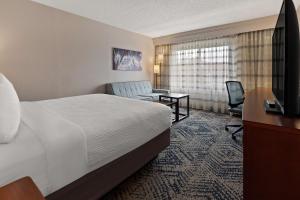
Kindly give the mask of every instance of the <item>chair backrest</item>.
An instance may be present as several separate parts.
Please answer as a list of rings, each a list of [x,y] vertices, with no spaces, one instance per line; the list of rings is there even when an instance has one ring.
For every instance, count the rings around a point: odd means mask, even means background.
[[[241,104],[243,104],[244,100],[244,90],[242,85],[241,82],[237,81],[226,81],[226,86],[228,94],[229,102],[230,103],[228,103],[230,107],[235,107]]]

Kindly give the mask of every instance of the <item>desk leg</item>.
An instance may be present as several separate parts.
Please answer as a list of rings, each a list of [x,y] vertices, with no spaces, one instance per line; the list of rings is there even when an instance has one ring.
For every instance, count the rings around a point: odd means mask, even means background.
[[[189,116],[190,109],[189,106],[190,106],[189,103],[190,105],[189,99],[190,101],[189,96],[187,96],[187,116]]]
[[[176,104],[175,107],[176,105],[175,112],[175,121],[178,122],[179,120],[179,99],[176,100]]]

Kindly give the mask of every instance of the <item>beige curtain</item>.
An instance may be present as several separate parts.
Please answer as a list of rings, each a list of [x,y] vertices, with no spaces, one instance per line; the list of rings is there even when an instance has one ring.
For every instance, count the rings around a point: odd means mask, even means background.
[[[244,33],[237,35],[209,40],[188,42],[187,43],[156,46],[156,63],[161,65],[161,72],[159,80],[159,87],[169,89],[173,92],[190,94],[190,104],[191,108],[200,109],[223,113],[227,112],[227,105],[228,99],[225,84],[226,80],[241,80],[246,91],[258,87],[270,87],[271,83],[272,45],[272,30],[267,30],[256,32]]]
[[[160,73],[158,81],[158,88],[169,89],[170,89],[170,80],[169,76],[170,70],[170,57],[172,45],[162,45],[160,46],[156,46],[155,51],[155,63],[160,65]]]
[[[272,87],[272,39],[273,29],[271,30],[265,30],[253,32],[238,34],[236,41],[235,60],[235,64],[237,67],[237,74],[238,78],[242,83],[245,90],[250,90],[254,89],[258,87]]]

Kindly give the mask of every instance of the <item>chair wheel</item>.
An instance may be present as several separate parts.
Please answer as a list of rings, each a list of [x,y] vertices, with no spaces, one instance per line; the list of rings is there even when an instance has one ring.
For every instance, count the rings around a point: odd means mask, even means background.
[[[229,130],[228,127],[225,127],[225,130],[228,131]]]
[[[232,135],[232,139],[235,140],[236,140],[236,136],[234,135]]]

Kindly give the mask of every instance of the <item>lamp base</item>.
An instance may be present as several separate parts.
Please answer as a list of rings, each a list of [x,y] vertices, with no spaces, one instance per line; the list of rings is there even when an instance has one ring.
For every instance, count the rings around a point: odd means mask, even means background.
[[[158,74],[154,74],[155,82],[155,89],[159,89],[158,86]]]

